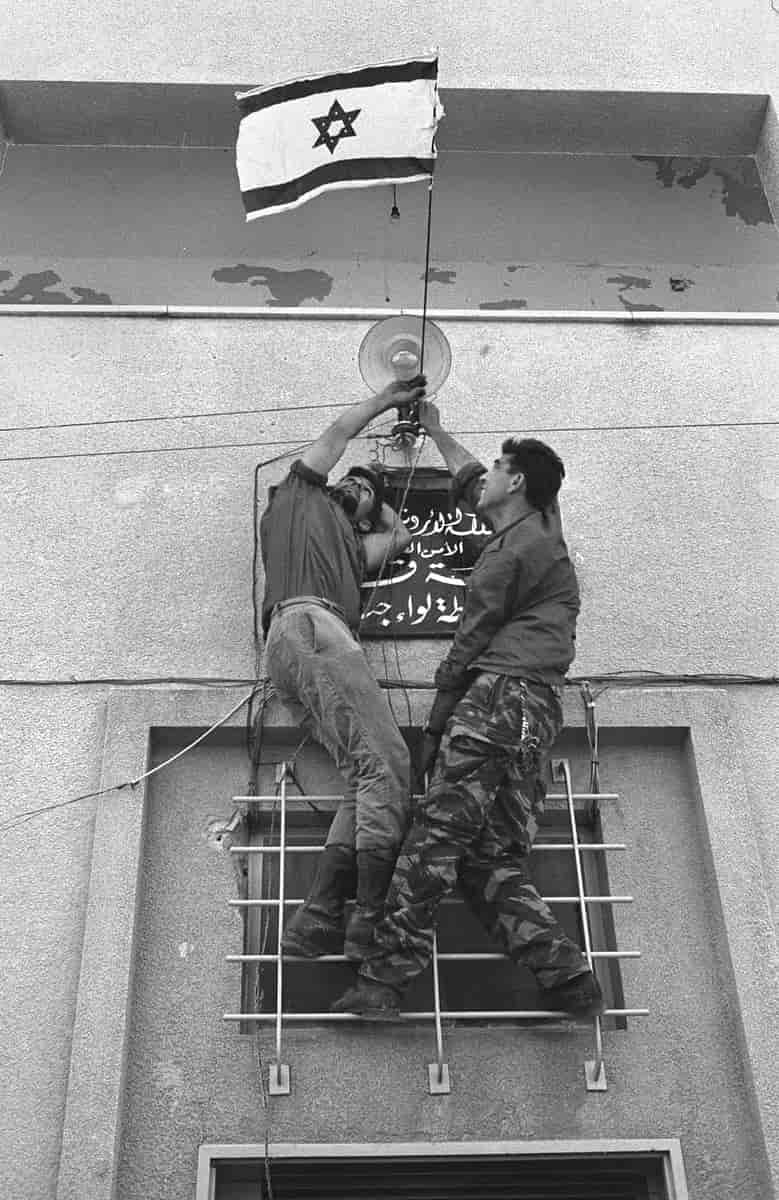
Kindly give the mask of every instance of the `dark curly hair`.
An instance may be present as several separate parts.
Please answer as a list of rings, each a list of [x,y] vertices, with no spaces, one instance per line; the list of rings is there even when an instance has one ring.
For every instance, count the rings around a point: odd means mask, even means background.
[[[553,503],[560,489],[565,473],[563,462],[553,449],[539,440],[532,438],[517,439],[512,437],[505,440],[501,448],[503,455],[509,458],[512,472],[521,473],[525,476],[527,501],[534,507],[543,512]]]
[[[356,476],[364,478],[374,489],[374,502],[368,517],[373,525],[379,518],[385,498],[385,487],[383,475],[371,466],[365,465],[356,465],[349,468],[346,476]]]

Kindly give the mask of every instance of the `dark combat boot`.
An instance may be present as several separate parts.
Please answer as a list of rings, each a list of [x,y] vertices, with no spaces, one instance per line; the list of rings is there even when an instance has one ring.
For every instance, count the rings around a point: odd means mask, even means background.
[[[343,953],[344,946],[344,908],[346,899],[354,895],[357,878],[357,857],[355,851],[345,845],[325,846],[320,855],[315,878],[306,900],[287,923],[282,936],[282,950],[286,955],[309,957]]]
[[[357,984],[347,989],[346,993],[331,1005],[330,1011],[337,1014],[350,1013],[356,1014],[369,1021],[388,1022],[400,1020],[399,1004],[402,997],[400,992],[391,986],[358,977]]]
[[[547,1006],[552,1010],[560,1010],[574,1016],[586,1017],[602,1014],[605,1006],[601,988],[593,972],[587,970],[573,978],[544,991],[544,998]]]
[[[357,851],[357,889],[355,906],[347,924],[344,945],[344,956],[353,961],[361,961],[369,954],[374,942],[374,929],[382,915],[384,901],[394,870],[395,858],[385,856],[372,850]]]

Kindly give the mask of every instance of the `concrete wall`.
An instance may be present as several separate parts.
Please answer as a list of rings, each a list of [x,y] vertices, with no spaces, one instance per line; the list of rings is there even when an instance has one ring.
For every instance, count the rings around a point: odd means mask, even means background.
[[[9,614],[5,672],[29,676],[246,675],[251,661],[250,587],[253,471],[255,464],[310,441],[342,406],[364,394],[355,359],[369,322],[10,318],[0,320],[5,426],[69,425],[3,433],[2,476],[8,568],[3,600]],[[503,435],[518,431],[547,437],[562,455],[569,471],[563,495],[567,533],[586,599],[578,643],[577,674],[615,670],[775,672],[772,607],[775,584],[774,387],[779,359],[774,325],[476,322],[441,320],[453,350],[453,369],[439,399],[446,424],[479,455],[490,455]],[[405,461],[387,443],[391,413],[365,434],[364,453],[380,452],[390,464]],[[261,492],[284,475],[288,459],[261,469]],[[428,447],[420,463],[441,463]]]
[[[362,395],[355,354],[369,321],[101,319],[10,315],[0,321],[2,367],[3,639],[4,817],[91,791],[143,770],[146,741],[124,718],[105,735],[108,687],[89,680],[161,678],[254,678],[251,596],[253,466],[312,438],[338,408]],[[452,374],[439,399],[447,424],[480,454],[491,455],[502,431],[539,432],[562,452],[568,472],[563,498],[567,537],[579,571],[584,597],[576,675],[629,671],[777,674],[772,605],[777,583],[773,400],[779,361],[773,325],[440,321],[454,349]],[[103,978],[83,1013],[89,974],[79,976],[89,892],[101,882],[91,871],[94,812],[108,814],[104,801],[85,801],[3,830],[4,970],[0,986],[9,1035],[3,1039],[3,1191],[49,1200],[55,1193],[64,1126],[66,1162],[92,1154],[83,1123],[66,1113],[74,1020],[78,1063],[101,1041],[88,1031],[106,1017]],[[737,853],[744,829],[754,830],[754,853],[741,891],[749,905],[779,905],[779,831],[766,780],[772,778],[777,706],[771,687],[730,688],[730,730],[718,753],[743,761],[744,807],[727,816],[728,790],[721,794],[728,841]],[[746,1072],[739,1096],[755,1096],[736,1026],[706,1065],[716,1088],[728,1089],[734,1064]],[[404,678],[430,678],[441,646],[399,648]],[[241,695],[231,688],[207,709],[193,702],[183,720],[188,727],[206,727]],[[717,927],[701,934],[727,977],[737,941]],[[105,904],[122,878],[123,852],[104,876]],[[770,961],[771,923],[758,925],[766,957],[755,958],[755,979]],[[106,941],[105,961],[134,945],[118,931]],[[215,1137],[228,1136],[230,1122],[211,1113],[203,1129]],[[12,686],[9,680],[84,680],[56,687]],[[373,430],[363,446],[402,461]],[[261,488],[281,477],[286,461],[262,469]],[[752,1154],[744,1127],[736,1122],[742,1166]],[[270,408],[269,412],[187,419],[187,415]],[[144,705],[168,693],[151,685],[139,690]],[[69,428],[8,432],[9,426],[53,424]],[[742,1194],[760,1197],[758,1166]],[[210,805],[230,809],[219,782]],[[770,1127],[770,1089],[763,1088],[764,1126]],[[719,1158],[705,1200],[723,1177]],[[377,648],[370,649],[378,675],[386,670]],[[462,1132],[469,1111],[464,1107],[452,1126]],[[122,812],[128,793],[113,796]],[[71,424],[126,419],[124,424]]]
[[[451,86],[681,91],[775,92],[779,45],[779,27],[773,7],[765,0],[658,0],[648,8],[595,0],[579,11],[561,0],[539,6],[534,0],[496,1],[478,7],[442,2],[395,5],[390,21],[380,0],[361,4],[358,17],[344,5],[324,6],[314,0],[296,3],[281,32],[277,7],[264,0],[249,12],[235,0],[222,4],[217,19],[211,6],[200,3],[161,11],[147,2],[119,12],[111,2],[66,7],[44,0],[31,12],[24,0],[10,0],[3,12],[4,70],[7,78],[135,80],[185,81],[250,79],[254,82],[294,77],[302,71],[325,72],[336,62],[389,61],[437,44]]]
[[[8,213],[0,255],[0,304],[171,304],[397,308],[422,306],[428,188],[414,183],[398,189],[399,220],[390,220],[391,187],[339,191],[319,197],[300,209],[245,224],[231,149],[66,147],[39,144],[10,147],[1,184]],[[444,122],[434,188],[428,303],[433,309],[557,309],[649,311],[779,311],[779,239],[754,157],[749,153],[710,155],[698,143],[694,156],[667,155],[667,144],[655,142],[648,153],[635,128],[629,153],[543,153],[449,148],[452,132]],[[463,121],[456,108],[446,121]]]

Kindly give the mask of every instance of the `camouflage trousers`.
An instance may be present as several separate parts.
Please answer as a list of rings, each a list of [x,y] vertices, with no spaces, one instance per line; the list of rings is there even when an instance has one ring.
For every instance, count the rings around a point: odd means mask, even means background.
[[[567,936],[529,878],[526,863],[544,806],[545,790],[543,775],[548,763],[548,753],[563,723],[559,690],[502,675],[480,673],[452,713],[442,739],[431,784],[415,812],[412,826],[402,846],[385,904],[385,914],[376,931],[376,948],[360,967],[361,976],[402,989],[430,963],[437,906],[457,886],[485,928],[511,959],[531,969],[541,987],[553,987],[589,969],[581,949]]]

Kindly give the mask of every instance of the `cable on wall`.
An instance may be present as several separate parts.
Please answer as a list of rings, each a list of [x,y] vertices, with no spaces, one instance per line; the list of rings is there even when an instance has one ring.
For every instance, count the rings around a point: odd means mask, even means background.
[[[0,831],[13,828],[28,821],[38,815],[127,788],[133,789],[145,780],[166,768],[192,750],[228,721],[236,713],[249,702],[257,689],[256,684],[250,693],[243,697],[233,708],[188,745],[159,764],[136,777],[105,788],[33,809],[24,810],[0,822]]]
[[[52,461],[169,453],[177,453],[226,449],[239,449],[288,445],[292,443],[282,440],[266,441],[206,443],[195,445],[185,445],[94,451],[79,451],[33,455],[0,456],[0,463]],[[556,427],[528,427],[523,431],[527,434],[573,433],[579,434],[588,432],[611,433],[642,431],[652,431],[767,428],[779,426],[779,420],[767,419],[761,420],[590,426]],[[451,431],[457,436],[511,435],[516,430],[505,427],[500,429],[472,429]],[[354,440],[367,440],[376,435],[372,434],[359,434]],[[288,450],[279,453],[278,459],[296,451]]]

